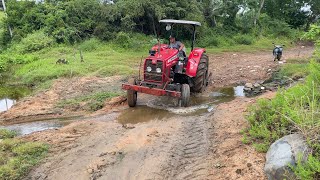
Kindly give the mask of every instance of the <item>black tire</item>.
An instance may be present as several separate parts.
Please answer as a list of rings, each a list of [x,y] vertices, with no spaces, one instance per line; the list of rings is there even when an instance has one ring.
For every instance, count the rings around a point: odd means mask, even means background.
[[[191,90],[192,90],[192,92],[200,93],[204,91],[207,85],[208,77],[209,74],[208,73],[209,59],[207,55],[206,54],[202,54],[198,67],[196,77],[193,78],[193,82],[194,82],[193,86]]]
[[[127,90],[127,99],[129,107],[134,107],[136,106],[137,98],[137,92],[132,90]],[[130,78],[128,81],[128,84],[132,85],[136,85],[136,80],[134,78]]]
[[[190,97],[190,86],[187,84],[183,84],[181,88],[181,100],[180,98],[181,107],[187,107],[189,105]]]

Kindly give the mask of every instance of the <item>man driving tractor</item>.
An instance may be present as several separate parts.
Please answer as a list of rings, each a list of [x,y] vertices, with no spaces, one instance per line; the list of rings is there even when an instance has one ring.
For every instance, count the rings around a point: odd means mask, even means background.
[[[176,39],[174,35],[170,35],[170,41],[169,48],[174,49],[176,49],[180,51],[178,52],[183,51],[184,51],[185,46],[184,45],[184,44],[179,41],[176,41]]]
[[[170,35],[169,40],[170,38],[170,42],[169,47],[171,49],[176,49],[180,52],[178,54],[179,60],[181,57],[181,59],[177,65],[175,69],[175,73],[182,73],[183,71],[183,67],[186,65],[187,61],[186,55],[185,52],[185,45],[179,41],[177,41],[174,35]]]

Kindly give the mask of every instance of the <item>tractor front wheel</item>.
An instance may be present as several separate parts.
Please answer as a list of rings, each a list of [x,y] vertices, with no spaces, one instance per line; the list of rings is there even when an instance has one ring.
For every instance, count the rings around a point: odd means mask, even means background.
[[[137,98],[137,92],[133,90],[127,90],[127,99],[129,107],[134,107],[136,106]],[[133,78],[131,78],[128,80],[128,84],[132,85],[136,85],[136,80]]]
[[[181,100],[180,98],[181,107],[187,107],[189,105],[190,97],[190,86],[187,84],[183,84],[181,88]]]
[[[193,78],[194,83],[192,89],[193,92],[200,93],[204,91],[207,85],[208,77],[209,77],[208,70],[208,64],[209,59],[207,55],[206,54],[202,54],[198,67],[196,77]]]

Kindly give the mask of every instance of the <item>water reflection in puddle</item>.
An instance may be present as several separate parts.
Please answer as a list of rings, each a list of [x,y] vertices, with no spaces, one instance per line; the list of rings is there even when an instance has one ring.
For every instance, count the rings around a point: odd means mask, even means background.
[[[238,87],[234,87],[234,92],[235,96],[240,97],[245,97],[244,88],[244,86],[236,86]]]
[[[9,110],[15,103],[16,105],[16,100],[14,100],[7,98],[3,98],[5,99],[0,99],[0,112],[3,112]]]
[[[8,86],[0,84],[0,112],[3,112],[8,110],[21,98],[31,93],[31,91],[29,88],[25,87]]]
[[[6,129],[14,131],[16,131],[18,135],[25,135],[30,134],[34,132],[42,131],[50,129],[60,128],[67,125],[71,123],[73,121],[55,120],[47,120],[45,121],[40,121],[24,123],[17,124],[5,126],[0,126],[0,129]]]

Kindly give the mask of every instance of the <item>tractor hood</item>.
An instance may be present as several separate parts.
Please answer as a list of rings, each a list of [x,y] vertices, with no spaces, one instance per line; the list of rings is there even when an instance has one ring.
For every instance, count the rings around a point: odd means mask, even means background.
[[[178,50],[176,49],[169,49],[167,44],[161,44],[160,47],[157,45],[153,46],[151,50],[150,49],[150,54],[148,58],[146,59],[150,59],[156,61],[167,61],[167,63],[173,62],[174,60],[178,59]],[[160,49],[160,53],[159,54],[159,49]]]

